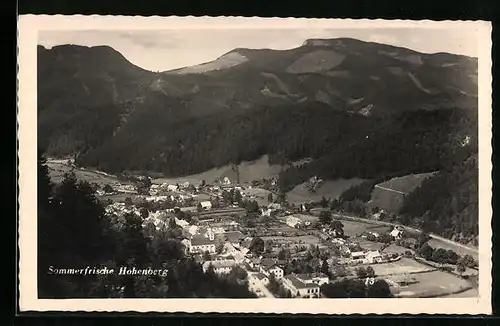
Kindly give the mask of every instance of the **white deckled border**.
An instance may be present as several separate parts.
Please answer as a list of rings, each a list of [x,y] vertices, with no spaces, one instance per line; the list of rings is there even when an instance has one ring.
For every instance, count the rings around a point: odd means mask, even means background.
[[[491,23],[479,21],[437,21],[425,20],[417,21],[403,20],[272,18],[244,17],[184,17],[71,15],[27,15],[19,17],[19,71],[18,75],[19,83],[18,133],[19,141],[19,243],[20,253],[19,276],[20,311],[96,311],[117,312],[134,311],[138,312],[237,313],[368,314],[438,314],[491,314],[491,190],[492,186],[491,177],[491,122]],[[38,31],[43,30],[122,30],[211,29],[280,29],[349,28],[353,29],[398,28],[402,27],[423,29],[465,27],[477,30],[479,62],[479,195],[479,226],[480,230],[479,251],[479,298],[389,299],[187,299],[75,299],[53,300],[37,298],[37,211],[36,207],[37,189],[36,185],[37,125],[37,87],[36,83],[37,45]]]

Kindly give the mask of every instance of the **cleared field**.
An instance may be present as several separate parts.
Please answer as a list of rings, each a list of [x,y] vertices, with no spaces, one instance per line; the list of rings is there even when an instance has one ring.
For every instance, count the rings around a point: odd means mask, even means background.
[[[277,241],[279,242],[283,241],[284,242],[293,242],[297,244],[312,245],[318,245],[322,242],[321,241],[320,239],[314,236],[310,235],[306,235],[302,236],[287,237],[281,236],[265,236],[261,237],[264,241],[271,240]]]
[[[310,192],[307,187],[307,183],[303,183],[297,186],[289,192],[287,194],[287,200],[292,203],[299,204],[305,203],[313,201],[320,201],[322,197],[329,198],[338,198],[344,191],[353,186],[363,182],[365,180],[356,178],[350,179],[344,179],[330,180],[324,181],[322,185],[317,189],[315,193]]]
[[[469,290],[471,287],[470,283],[465,280],[442,271],[431,271],[433,272],[422,273],[412,275],[420,282],[402,287],[397,287],[393,289],[395,294],[400,297],[440,297],[464,290]],[[474,291],[470,291],[466,294],[474,295]]]
[[[371,265],[377,275],[380,276],[396,275],[405,274],[412,274],[416,273],[429,272],[435,270],[434,268],[421,264],[411,259],[407,258],[402,258],[395,262],[380,264],[375,264]]]
[[[252,200],[255,200],[259,205],[260,206],[265,206],[269,204],[268,197],[270,191],[260,188],[252,188],[250,189],[246,189],[243,191],[243,195]]]
[[[412,174],[401,177],[391,179],[385,182],[376,185],[372,193],[371,199],[369,202],[369,207],[378,207],[387,211],[390,212],[396,213],[402,205],[405,195],[411,192],[421,184],[423,180],[435,174],[435,171],[430,173],[416,174]]]
[[[365,239],[361,238],[355,238],[354,241],[358,242],[360,246],[364,249],[369,250],[380,250],[383,245],[382,243],[375,242],[369,241]]]
[[[388,226],[375,225],[373,224],[358,222],[345,220],[341,220],[344,226],[344,230],[345,234],[350,235],[348,236],[354,237],[366,231],[381,233],[388,232],[391,228]]]
[[[392,253],[405,254],[403,253],[409,250],[409,249],[399,246],[393,243],[387,247],[387,248],[383,251],[388,253]]]
[[[86,181],[91,183],[95,183],[99,185],[110,184],[118,181],[115,176],[108,175],[101,172],[95,172],[95,171],[77,168],[73,169],[78,180]],[[70,171],[71,167],[63,163],[53,162],[48,161],[47,164],[49,172],[49,177],[54,183],[58,183],[62,181],[64,177],[64,174]]]
[[[319,218],[318,216],[303,214],[292,214],[294,215],[290,215],[298,218],[302,221],[307,222],[315,222],[319,220]],[[287,216],[284,217],[285,220]]]
[[[298,229],[294,228],[293,228],[285,224],[280,223],[273,226],[267,229],[270,231],[273,232],[304,232]]]
[[[370,232],[373,232],[381,234],[384,233],[389,232],[393,229],[391,227],[383,225],[367,224],[366,225],[366,230]]]
[[[249,183],[254,180],[260,180],[263,178],[268,178],[277,177],[283,166],[269,164],[269,160],[267,155],[265,155],[255,161],[243,162],[238,165],[240,183]],[[192,184],[199,184],[204,179],[206,183],[213,184],[218,179],[228,177],[233,182],[237,182],[237,174],[232,165],[226,165],[221,167],[212,169],[201,173],[181,177],[169,178],[158,178],[153,180],[153,183],[159,184],[164,183],[173,184],[178,183],[189,182]]]
[[[450,249],[456,252],[460,255],[471,255],[474,259],[478,260],[478,252],[472,249],[466,248],[468,247],[459,246],[443,241],[433,238],[428,241],[429,245],[435,248],[443,248],[447,250]]]

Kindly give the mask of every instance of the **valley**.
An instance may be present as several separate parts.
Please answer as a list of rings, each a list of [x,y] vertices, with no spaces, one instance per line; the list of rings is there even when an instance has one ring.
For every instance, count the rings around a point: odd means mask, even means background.
[[[172,279],[116,284],[138,296],[322,298],[329,297],[434,297],[477,295],[478,253],[478,162],[477,59],[465,56],[421,53],[405,48],[347,38],[305,40],[302,45],[286,50],[236,48],[211,61],[163,72],[151,72],[129,63],[122,54],[108,46],[89,47],[66,45],[38,49],[38,145],[41,157],[47,158],[44,213],[45,227],[62,216],[60,234],[76,234],[75,224],[92,231],[96,238],[112,236],[117,254],[98,250],[101,260],[127,262],[136,260],[173,267]],[[116,290],[94,288],[123,298],[130,294]],[[88,212],[93,225],[80,218]],[[59,259],[73,259],[67,252]],[[197,286],[185,274],[194,275]],[[63,238],[71,245],[72,235]]]

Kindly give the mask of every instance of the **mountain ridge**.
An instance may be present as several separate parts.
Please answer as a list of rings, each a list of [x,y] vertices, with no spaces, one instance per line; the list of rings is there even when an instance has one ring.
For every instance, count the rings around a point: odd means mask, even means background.
[[[216,61],[232,53],[240,53],[246,60],[233,56],[222,69],[212,65],[206,72],[179,74],[165,72],[155,73],[133,65],[120,53],[108,46],[91,47],[68,45],[56,46],[49,50],[39,45],[38,95],[39,99],[39,143],[53,156],[78,155],[80,163],[116,169],[158,170],[168,174],[196,172],[243,159],[255,159],[257,155],[269,154],[279,160],[326,155],[336,141],[349,142],[373,133],[376,128],[391,130],[394,126],[395,116],[406,111],[458,110],[465,119],[477,119],[473,113],[477,108],[477,88],[472,77],[477,69],[476,62],[459,55],[423,54],[409,49],[345,38],[327,40],[327,46],[315,44],[325,39],[309,39],[301,46],[290,50],[250,49],[234,49],[219,57]],[[199,157],[197,152],[205,152],[204,145],[214,153],[219,153],[220,158],[205,154],[210,160],[180,169],[166,167],[174,156],[173,164]],[[255,143],[249,154],[242,153],[228,135]],[[307,128],[319,129],[310,134],[320,138],[299,136],[309,132],[301,123],[308,119]],[[283,142],[266,144],[263,135]],[[343,137],[333,129],[332,125],[347,132]],[[338,122],[343,121],[346,125],[360,131],[349,131]],[[130,153],[143,153],[139,159],[130,157]],[[222,146],[228,148],[225,152],[215,149]],[[240,125],[242,130],[233,130],[233,125]],[[322,150],[318,148],[318,142],[326,144]],[[190,124],[198,126],[201,131],[194,129]],[[215,131],[228,134],[221,137]],[[112,151],[124,152],[115,156]],[[420,57],[406,57],[417,53]],[[294,127],[284,128],[288,123]]]

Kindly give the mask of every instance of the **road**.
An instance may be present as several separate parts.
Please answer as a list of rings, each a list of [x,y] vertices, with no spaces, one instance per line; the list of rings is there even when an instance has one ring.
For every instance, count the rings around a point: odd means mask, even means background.
[[[274,296],[266,287],[255,275],[259,273],[248,271],[247,269],[250,290],[251,290],[255,292],[256,289],[260,289],[261,293],[262,293],[264,298],[274,298]]]
[[[333,214],[333,216],[338,218],[343,219],[351,220],[363,223],[375,224],[389,226],[398,226],[404,229],[409,230],[413,232],[421,232],[421,230],[414,228],[393,223],[381,221],[373,220],[369,220],[357,217],[350,216],[338,214]],[[430,237],[441,242],[446,243],[452,246],[458,247],[471,252],[476,255],[478,254],[478,249],[464,245],[442,237],[434,234],[429,234]]]

